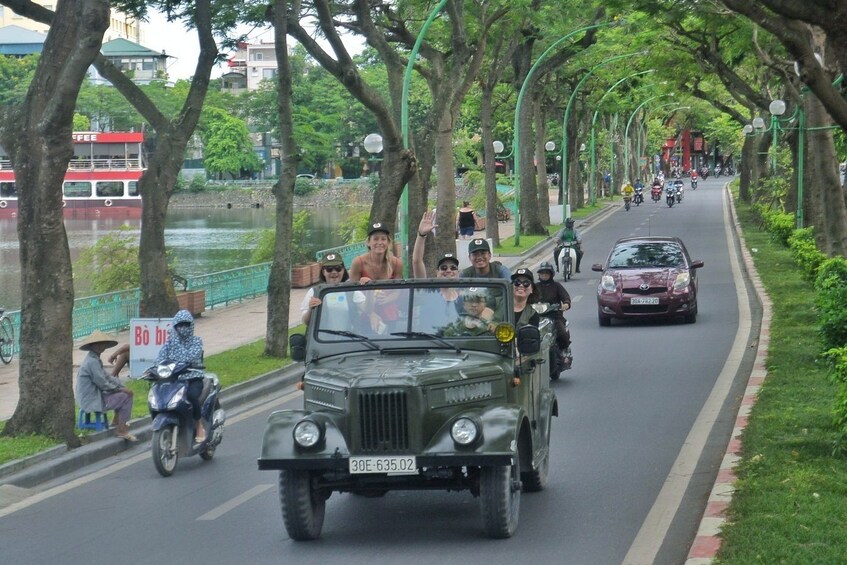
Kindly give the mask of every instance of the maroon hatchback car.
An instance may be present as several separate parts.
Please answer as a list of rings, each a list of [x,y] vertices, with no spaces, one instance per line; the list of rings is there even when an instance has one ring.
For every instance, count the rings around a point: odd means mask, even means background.
[[[634,318],[681,317],[688,323],[694,323],[698,312],[696,270],[704,266],[702,259],[692,261],[682,241],[676,237],[636,237],[620,239],[616,242],[604,264],[593,264],[592,271],[603,272],[597,292],[599,325],[609,327],[613,318],[623,319]]]

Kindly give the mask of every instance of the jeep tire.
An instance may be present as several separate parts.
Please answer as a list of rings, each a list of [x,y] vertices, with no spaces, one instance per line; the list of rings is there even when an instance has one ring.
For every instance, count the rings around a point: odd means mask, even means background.
[[[320,535],[324,519],[326,497],[312,487],[311,473],[307,471],[291,470],[281,470],[279,476],[279,490],[280,502],[283,520],[286,530],[290,538],[297,541],[304,541],[317,539]]]
[[[507,538],[512,536],[517,528],[519,516],[521,487],[520,478],[520,453],[514,453],[514,465],[507,466],[482,467],[480,477],[480,502],[484,533],[488,538]]]

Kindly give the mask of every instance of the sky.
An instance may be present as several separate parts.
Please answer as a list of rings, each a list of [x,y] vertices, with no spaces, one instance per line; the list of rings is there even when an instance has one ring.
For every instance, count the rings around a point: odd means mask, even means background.
[[[164,50],[167,54],[178,58],[169,60],[168,67],[168,75],[171,80],[188,79],[193,75],[199,53],[199,45],[195,30],[186,30],[180,23],[169,23],[164,15],[157,12],[150,12],[149,22],[144,29],[144,35],[143,46],[158,51]],[[241,33],[248,33],[248,42],[257,43],[262,40],[273,42],[273,32],[270,26],[265,29],[254,29],[246,26],[238,29]],[[344,42],[351,54],[360,53],[363,48],[363,40],[356,38],[346,38]],[[226,63],[218,64],[213,70],[210,78],[218,78],[227,70]],[[323,41],[318,41],[324,48],[328,48]]]
[[[167,54],[177,58],[168,60],[168,75],[171,80],[190,79],[194,72],[199,54],[199,42],[195,31],[184,28],[180,22],[169,23],[164,15],[156,12],[151,12],[148,23],[144,29],[144,35],[143,46],[157,51],[164,50]],[[273,34],[269,27],[267,30],[256,30],[249,35],[249,41],[258,43],[261,39],[272,40]],[[226,66],[224,62],[213,69],[211,78],[219,78],[226,70]]]

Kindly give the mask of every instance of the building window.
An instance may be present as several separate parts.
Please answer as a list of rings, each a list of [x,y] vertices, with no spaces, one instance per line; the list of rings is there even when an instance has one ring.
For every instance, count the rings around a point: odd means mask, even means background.
[[[253,55],[253,60],[258,61],[263,61],[263,55],[265,55],[261,52],[254,52]]]
[[[138,181],[128,181],[127,183],[128,191],[128,195],[131,196],[138,196],[139,194],[138,185]]]
[[[263,79],[271,79],[275,77],[277,69],[263,69],[262,72]]]

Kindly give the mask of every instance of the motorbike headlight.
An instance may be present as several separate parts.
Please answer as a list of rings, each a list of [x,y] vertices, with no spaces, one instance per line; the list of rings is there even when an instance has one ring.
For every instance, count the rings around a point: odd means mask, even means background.
[[[451,425],[451,437],[456,444],[463,446],[471,445],[479,436],[479,429],[476,423],[472,419],[465,417],[460,417]]]
[[[318,424],[311,420],[302,420],[296,424],[293,430],[293,436],[295,441],[300,447],[307,448],[315,446],[321,440],[322,430]]]
[[[683,290],[687,288],[690,282],[690,271],[685,271],[677,274],[673,287],[675,291],[679,291]]]
[[[187,387],[183,387],[178,390],[170,400],[167,405],[167,409],[175,409],[182,403],[185,398]]]
[[[616,285],[613,276],[608,274],[604,274],[601,279],[601,283],[600,285],[602,289],[608,292],[614,292],[616,289]]]
[[[167,378],[171,376],[174,368],[175,364],[171,363],[166,365],[159,365],[157,368],[157,375],[161,378]]]

